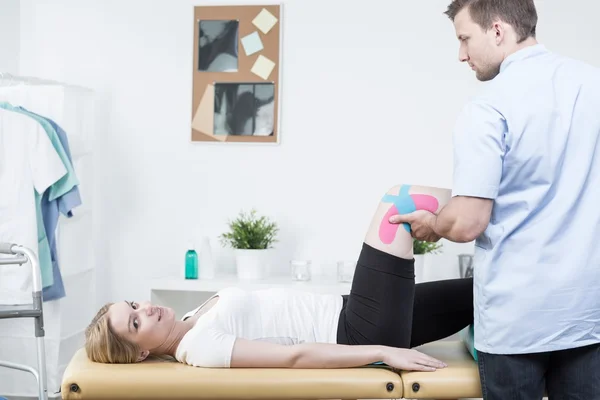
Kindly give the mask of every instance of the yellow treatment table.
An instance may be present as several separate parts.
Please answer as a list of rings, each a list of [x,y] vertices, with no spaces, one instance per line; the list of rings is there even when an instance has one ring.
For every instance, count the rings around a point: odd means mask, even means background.
[[[461,341],[440,341],[419,347],[418,349],[449,364],[447,368],[433,372],[403,372],[397,373],[385,368],[376,367],[337,369],[218,369],[192,367],[173,361],[150,360],[135,364],[119,365],[99,364],[89,361],[84,349],[79,349],[67,367],[62,380],[61,393],[63,399],[149,399],[173,400],[178,399],[227,399],[231,400],[254,399],[384,399],[453,399],[482,397],[477,365]]]

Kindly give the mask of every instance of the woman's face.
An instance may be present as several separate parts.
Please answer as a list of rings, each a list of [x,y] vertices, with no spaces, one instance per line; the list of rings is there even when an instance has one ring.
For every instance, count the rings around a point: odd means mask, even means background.
[[[140,302],[142,303],[122,301],[111,305],[107,315],[112,328],[121,337],[138,345],[142,351],[147,351],[153,353],[163,345],[173,330],[175,325],[175,313],[171,308],[155,306],[147,302]]]

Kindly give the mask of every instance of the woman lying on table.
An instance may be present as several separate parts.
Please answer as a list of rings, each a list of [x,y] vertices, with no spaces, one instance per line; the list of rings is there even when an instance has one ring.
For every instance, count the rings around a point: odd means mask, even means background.
[[[473,323],[473,278],[448,280],[415,284],[412,236],[408,225],[388,222],[391,216],[424,208],[436,214],[450,199],[450,190],[404,185],[391,188],[379,204],[362,246],[349,295],[319,294],[286,288],[249,291],[233,288],[224,289],[177,321],[171,308],[154,306],[149,303],[123,301],[103,306],[86,331],[86,348],[88,356],[92,361],[104,363],[132,363],[141,361],[150,355],[170,355],[182,363],[200,367],[291,368],[336,368],[353,367],[382,362],[396,369],[430,371],[445,367],[443,362],[411,348],[449,336]]]

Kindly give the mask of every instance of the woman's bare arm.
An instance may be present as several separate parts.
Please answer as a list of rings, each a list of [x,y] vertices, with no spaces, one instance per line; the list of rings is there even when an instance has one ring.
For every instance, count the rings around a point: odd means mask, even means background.
[[[370,346],[357,346],[319,343],[301,344],[287,346],[267,342],[236,339],[230,364],[231,368],[288,368],[311,369],[342,368],[358,367],[373,363],[382,361],[394,368],[412,370],[430,371],[445,367],[444,363],[415,350],[394,348],[374,345]]]
[[[236,339],[231,360],[231,367],[252,367],[267,368],[271,367],[292,368],[342,368],[368,364],[383,361],[383,346],[348,346],[332,344],[310,343],[312,344],[281,345],[267,342]]]

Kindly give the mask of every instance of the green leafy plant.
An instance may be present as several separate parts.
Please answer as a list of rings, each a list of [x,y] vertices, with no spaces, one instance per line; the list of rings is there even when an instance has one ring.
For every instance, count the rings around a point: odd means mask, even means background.
[[[442,248],[442,244],[435,242],[428,242],[419,240],[413,238],[413,254],[418,255],[430,253],[434,254],[438,253],[441,248]]]
[[[272,247],[272,244],[276,242],[276,236],[279,230],[276,223],[263,216],[258,216],[256,210],[253,209],[249,212],[241,211],[237,217],[232,221],[228,222],[229,230],[221,235],[220,238],[223,245],[232,247],[236,249],[267,249]]]

